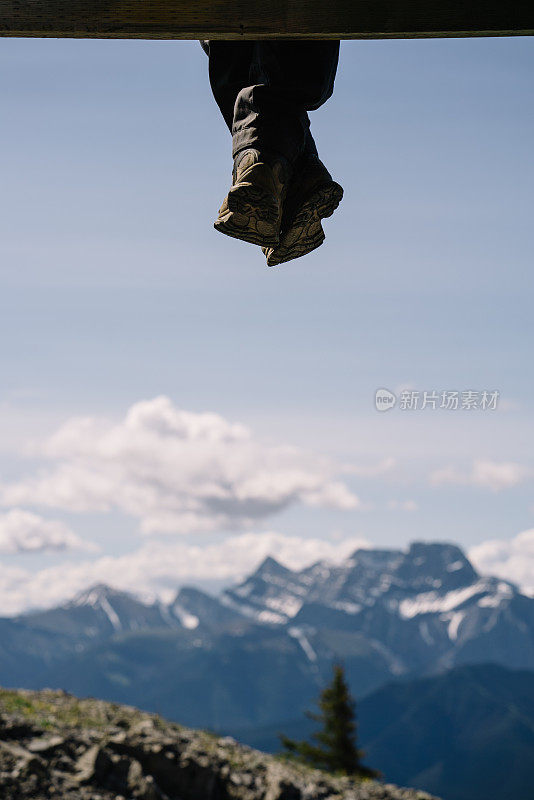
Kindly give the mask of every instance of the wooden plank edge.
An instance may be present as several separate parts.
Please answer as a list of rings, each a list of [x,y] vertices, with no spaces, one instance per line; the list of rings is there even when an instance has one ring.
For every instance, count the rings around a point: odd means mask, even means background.
[[[197,40],[201,39],[224,40],[247,40],[271,39],[304,40],[308,39],[335,40],[427,39],[458,38],[513,37],[527,37],[534,36],[534,29],[516,30],[447,31],[375,32],[356,33],[344,31],[337,32],[300,34],[293,32],[262,33],[243,29],[222,32],[198,31],[171,31],[163,33],[149,29],[138,31],[91,30],[87,31],[75,30],[41,30],[32,31],[11,29],[0,25],[0,38],[53,38],[82,39],[128,39],[151,40]]]

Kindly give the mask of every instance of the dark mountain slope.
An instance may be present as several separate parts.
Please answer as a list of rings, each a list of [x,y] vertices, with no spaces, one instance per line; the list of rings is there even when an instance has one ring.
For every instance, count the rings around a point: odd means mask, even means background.
[[[487,800],[494,797],[500,800],[532,800],[534,781],[534,672],[507,670],[496,665],[463,666],[436,677],[387,685],[363,700],[359,707],[360,731],[368,761],[380,769],[389,780],[411,781],[411,785],[442,794],[445,800]]]
[[[412,785],[440,795],[446,800],[532,800],[534,781],[534,672],[508,670],[496,665],[460,666],[445,674],[422,679],[390,683],[358,702],[359,739],[367,763],[382,771],[386,780]],[[292,721],[250,729],[226,729],[240,741],[266,751],[277,752],[280,748],[278,733],[282,732],[292,738],[308,738],[317,726],[303,716]]]

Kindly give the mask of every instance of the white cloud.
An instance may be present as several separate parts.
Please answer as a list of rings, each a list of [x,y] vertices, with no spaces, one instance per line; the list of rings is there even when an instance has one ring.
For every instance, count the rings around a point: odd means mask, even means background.
[[[434,485],[454,484],[484,488],[496,491],[514,487],[532,476],[532,470],[519,463],[511,462],[497,462],[479,459],[474,461],[469,471],[458,470],[453,467],[447,467],[432,473],[429,481]]]
[[[48,520],[34,513],[21,509],[15,508],[4,514],[0,514],[0,554],[8,554],[28,552],[61,551],[76,549],[93,551],[97,549],[95,545],[84,542],[69,529],[63,522],[56,520]]]
[[[519,534],[510,540],[488,540],[470,549],[469,556],[475,567],[483,574],[495,575],[509,580],[517,584],[524,593],[534,596],[534,529],[530,529]]]
[[[345,509],[359,508],[359,499],[336,476],[342,469],[328,460],[290,447],[264,444],[254,439],[248,429],[211,413],[198,414],[177,409],[166,396],[132,405],[124,419],[116,424],[90,417],[70,419],[48,440],[35,449],[34,455],[46,458],[50,465],[44,471],[14,483],[0,485],[0,504],[45,506],[79,512],[119,510],[138,519],[143,533],[184,533],[248,527],[296,503]]]
[[[241,578],[255,568],[264,557],[272,555],[290,568],[301,568],[320,559],[338,561],[346,557],[359,547],[369,547],[368,542],[360,538],[349,537],[332,542],[316,538],[283,535],[275,532],[245,533],[202,546],[187,543],[183,541],[148,541],[135,552],[119,556],[106,556],[78,563],[67,563],[43,569],[33,574],[28,571],[0,565],[0,614],[14,614],[31,607],[46,607],[63,602],[93,583],[104,582],[124,590],[156,596],[169,601],[181,584],[198,581],[215,580],[232,582]]]

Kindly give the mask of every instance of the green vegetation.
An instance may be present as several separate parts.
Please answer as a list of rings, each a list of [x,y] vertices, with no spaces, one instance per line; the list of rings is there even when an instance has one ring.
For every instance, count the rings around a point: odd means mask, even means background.
[[[280,736],[286,755],[310,766],[334,773],[368,778],[377,777],[379,773],[362,765],[361,760],[364,754],[357,748],[356,736],[355,703],[350,694],[343,668],[339,665],[335,665],[332,683],[324,689],[318,702],[320,714],[307,713],[309,717],[321,724],[321,729],[312,736],[317,744],[306,741],[295,741],[285,736]]]
[[[61,691],[42,690],[38,694],[21,690],[12,690],[0,689],[0,712],[19,714],[25,718],[30,719],[45,729],[78,728],[89,728],[100,730],[108,726],[112,720],[119,725],[121,716],[125,724],[130,724],[134,719],[141,718],[141,713],[134,709],[91,699],[80,700]]]

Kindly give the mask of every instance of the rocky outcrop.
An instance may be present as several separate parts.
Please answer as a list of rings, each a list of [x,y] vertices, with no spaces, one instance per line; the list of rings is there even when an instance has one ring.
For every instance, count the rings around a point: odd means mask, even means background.
[[[428,794],[374,781],[357,781],[347,778],[336,777],[267,755],[240,745],[230,738],[219,738],[206,732],[191,730],[133,708],[91,699],[80,700],[63,692],[45,690],[38,692],[0,690],[0,798],[7,800],[157,800],[433,800]]]

